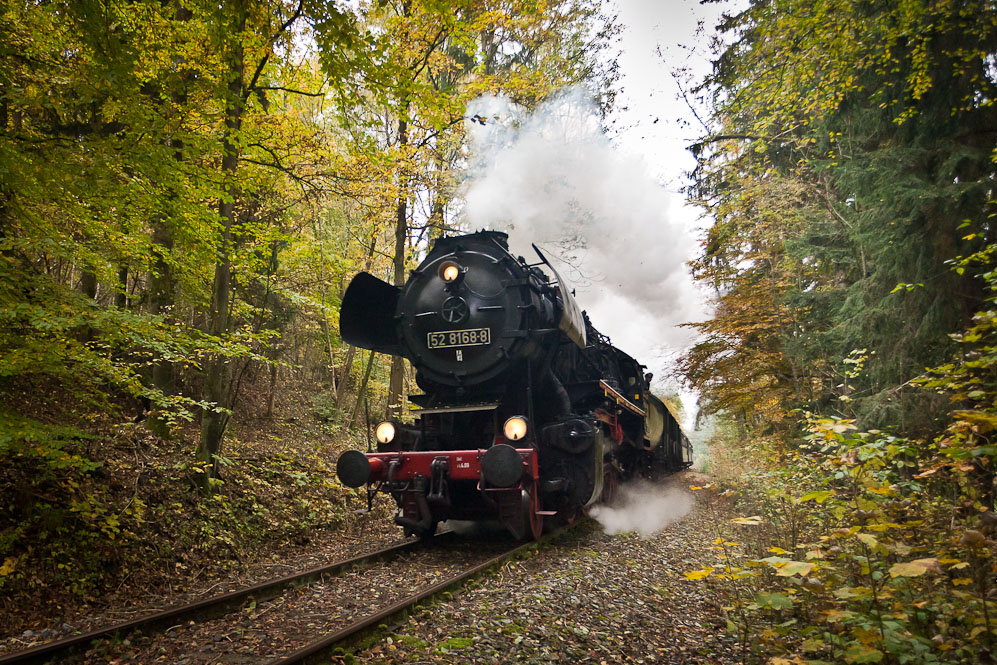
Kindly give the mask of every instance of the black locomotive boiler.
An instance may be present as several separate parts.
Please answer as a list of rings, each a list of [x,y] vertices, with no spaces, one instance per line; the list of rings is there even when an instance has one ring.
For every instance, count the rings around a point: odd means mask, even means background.
[[[400,289],[364,272],[354,277],[343,298],[340,322],[342,339],[360,347],[407,358],[415,368],[421,393],[410,398],[418,407],[412,425],[390,420],[376,427],[377,452],[346,451],[337,461],[337,475],[346,486],[390,493],[399,506],[395,521],[409,533],[428,537],[442,520],[500,520],[516,538],[538,538],[545,519],[570,520],[584,507],[612,497],[620,480],[678,470],[691,465],[691,445],[667,407],[649,392],[642,365],[616,347],[593,327],[551,265],[534,245],[542,263],[532,265],[510,253],[504,232],[485,231],[439,239]]]

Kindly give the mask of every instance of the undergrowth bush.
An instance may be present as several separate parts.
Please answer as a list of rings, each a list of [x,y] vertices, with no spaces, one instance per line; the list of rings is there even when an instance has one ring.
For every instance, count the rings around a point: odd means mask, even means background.
[[[997,521],[992,505],[990,463],[972,422],[956,422],[944,437],[931,444],[895,437],[883,431],[858,432],[851,421],[809,417],[806,436],[794,446],[758,439],[738,454],[719,444],[744,467],[755,467],[740,477],[731,474],[717,478],[709,503],[732,499],[743,516],[719,527],[712,546],[718,558],[713,566],[685,573],[687,579],[714,585],[724,600],[728,628],[740,637],[743,659],[773,665],[839,663],[989,663],[995,631],[993,536]]]
[[[335,482],[334,459],[342,447],[361,443],[363,432],[327,431],[323,423],[287,423],[278,437],[275,424],[262,431],[264,441],[244,442],[231,435],[229,449],[233,459],[219,459],[222,475],[211,495],[199,494],[192,483],[194,461],[181,437],[167,442],[135,424],[93,428],[100,435],[73,428],[56,428],[24,418],[6,420],[0,427],[0,481],[6,489],[0,515],[0,613],[16,614],[90,602],[127,583],[153,592],[165,579],[198,575],[213,576],[258,554],[260,549],[303,544],[319,532],[353,531],[361,522],[354,510],[365,505],[358,493]],[[253,430],[246,433],[259,438],[262,432]]]

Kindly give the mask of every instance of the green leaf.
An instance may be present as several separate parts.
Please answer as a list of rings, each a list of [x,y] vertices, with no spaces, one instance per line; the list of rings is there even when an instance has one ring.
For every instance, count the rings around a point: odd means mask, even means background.
[[[822,650],[827,646],[825,642],[818,638],[807,638],[801,645],[801,650],[804,652],[814,652]]]
[[[778,593],[772,593],[760,592],[755,597],[755,601],[759,606],[774,609],[788,609],[792,607],[794,603],[793,599],[789,595]]]
[[[767,564],[774,567],[786,563],[793,561],[790,559],[778,556],[771,556],[762,559],[754,560],[758,562]]]
[[[812,500],[819,504],[823,503],[828,498],[834,495],[836,493],[831,490],[826,490],[824,491],[816,491],[810,492],[800,497],[798,502],[804,502]]]
[[[881,661],[885,655],[882,652],[874,648],[868,647],[859,643],[854,643],[845,651],[845,660],[849,663],[876,663]]]

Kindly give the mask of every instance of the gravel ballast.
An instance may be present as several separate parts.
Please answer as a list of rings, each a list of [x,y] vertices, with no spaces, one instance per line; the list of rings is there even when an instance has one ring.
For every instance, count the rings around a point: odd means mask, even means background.
[[[707,585],[685,579],[685,573],[711,563],[713,554],[708,548],[716,536],[703,500],[691,500],[691,511],[649,538],[628,532],[608,536],[598,524],[590,523],[565,540],[539,550],[525,560],[515,561],[452,598],[428,607],[368,647],[343,656],[343,662],[382,663],[730,663],[740,662],[735,639],[725,633],[726,619]],[[667,482],[671,493],[683,487],[686,494],[696,475],[685,472]]]

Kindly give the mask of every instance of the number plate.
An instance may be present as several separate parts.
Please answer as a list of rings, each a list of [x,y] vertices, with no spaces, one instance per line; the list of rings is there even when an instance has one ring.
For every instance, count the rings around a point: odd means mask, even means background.
[[[438,332],[431,332],[427,334],[427,345],[429,349],[447,348],[468,346],[485,345],[490,344],[490,329],[485,328],[481,329],[473,329]]]

